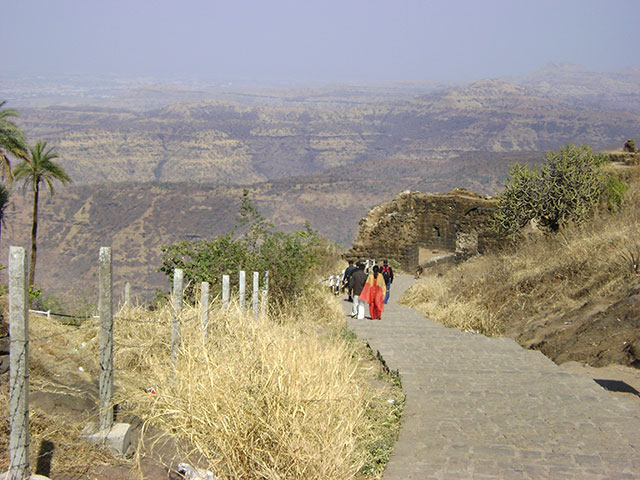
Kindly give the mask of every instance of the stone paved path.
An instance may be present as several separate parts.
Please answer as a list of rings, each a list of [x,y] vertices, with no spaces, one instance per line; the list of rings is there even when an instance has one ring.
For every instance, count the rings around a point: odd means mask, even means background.
[[[444,479],[640,479],[640,407],[631,399],[615,397],[585,375],[568,373],[538,352],[523,349],[511,339],[491,338],[447,328],[396,302],[413,281],[412,277],[405,275],[395,278],[390,300],[380,321],[349,320],[350,327],[376,351],[380,353],[389,368],[399,371],[406,398],[406,403],[400,435],[383,480]],[[352,305],[345,302],[345,312]]]

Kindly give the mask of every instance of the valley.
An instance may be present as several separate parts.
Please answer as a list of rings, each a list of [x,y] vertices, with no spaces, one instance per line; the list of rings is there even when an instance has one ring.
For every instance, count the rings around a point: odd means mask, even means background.
[[[198,89],[191,90],[141,85],[101,100],[51,102],[48,107],[32,102],[20,110],[19,121],[31,143],[45,139],[60,155],[59,161],[74,183],[42,197],[37,284],[45,292],[63,297],[94,296],[95,258],[101,245],[114,247],[116,290],[129,280],[142,298],[148,298],[156,288],[167,289],[166,280],[154,270],[159,266],[160,247],[182,239],[208,239],[233,230],[242,189],[247,187],[259,211],[279,229],[290,231],[301,228],[307,221],[321,234],[347,248],[357,233],[358,223],[371,207],[391,199],[403,191],[444,192],[460,186],[487,196],[497,193],[511,163],[536,164],[546,152],[568,143],[589,143],[599,150],[617,146],[640,134],[640,73],[633,69],[623,72],[589,72],[571,65],[552,65],[523,79],[486,79],[463,85],[437,84],[410,84],[262,90]],[[8,245],[28,245],[30,222],[30,198],[15,190],[5,217],[0,253],[5,259]]]

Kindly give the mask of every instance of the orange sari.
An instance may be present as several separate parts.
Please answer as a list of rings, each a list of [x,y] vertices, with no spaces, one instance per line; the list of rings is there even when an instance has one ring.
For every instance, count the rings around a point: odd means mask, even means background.
[[[369,308],[371,319],[380,319],[384,308],[384,296],[386,292],[386,285],[384,280],[384,276],[379,272],[376,279],[373,274],[369,274],[368,278],[360,295],[360,299],[369,303]]]

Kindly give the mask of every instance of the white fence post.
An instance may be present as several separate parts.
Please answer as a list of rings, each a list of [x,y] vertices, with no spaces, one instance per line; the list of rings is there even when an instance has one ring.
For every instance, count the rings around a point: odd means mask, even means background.
[[[210,286],[208,282],[201,282],[201,311],[202,327],[204,334],[205,341],[208,337],[208,329],[209,307],[209,294]]]
[[[254,320],[256,321],[258,320],[259,306],[259,272],[253,272],[253,283],[252,300],[252,304],[254,316]]]
[[[229,275],[223,275],[222,278],[222,302],[223,308],[228,308],[230,299],[230,279]]]
[[[126,282],[125,284],[124,297],[124,302],[126,307],[130,307],[131,305],[130,291],[131,287],[130,282]]]
[[[99,416],[100,430],[112,428],[113,422],[113,328],[112,291],[112,252],[110,247],[101,247],[99,253],[99,314],[101,325],[99,336],[99,362],[100,366],[99,387]]]
[[[24,248],[11,246],[9,254],[9,309],[10,331],[10,393],[9,418],[10,422],[9,461],[10,466],[8,480],[22,480],[28,478],[30,473],[29,454],[29,394],[28,361],[29,344],[28,329],[28,303],[27,266]]]
[[[179,324],[183,301],[183,269],[174,269],[172,301],[174,312],[171,335],[171,345],[170,358],[173,365],[175,368],[177,361],[177,352],[181,345],[180,325]]]
[[[242,310],[245,306],[246,292],[246,275],[245,271],[241,270],[239,273],[239,305]]]
[[[261,303],[261,308],[264,316],[267,313],[268,303],[269,276],[269,272],[268,270],[264,272],[263,279],[263,283]]]

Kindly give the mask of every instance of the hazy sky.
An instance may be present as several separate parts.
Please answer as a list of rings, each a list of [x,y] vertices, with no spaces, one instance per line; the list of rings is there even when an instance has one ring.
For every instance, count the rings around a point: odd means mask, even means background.
[[[640,0],[247,0],[0,0],[0,68],[3,73],[76,73],[134,75],[200,75],[222,79],[249,79],[255,81],[339,81],[372,82],[406,80],[459,80],[525,74],[551,62],[575,62],[596,69],[618,69],[640,64]]]

